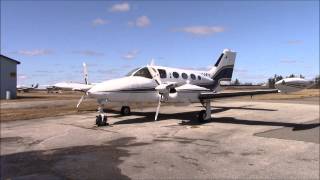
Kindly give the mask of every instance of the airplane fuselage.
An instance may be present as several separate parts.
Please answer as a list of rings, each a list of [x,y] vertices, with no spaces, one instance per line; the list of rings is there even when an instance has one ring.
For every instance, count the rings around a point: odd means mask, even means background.
[[[89,97],[95,98],[109,102],[118,102],[133,103],[137,102],[142,103],[155,103],[159,101],[159,94],[155,89],[158,85],[154,79],[148,73],[146,67],[143,67],[135,70],[126,77],[105,81],[94,86],[88,92]],[[211,91],[207,87],[213,86],[214,80],[210,78],[209,74],[205,72],[199,71],[186,70],[174,68],[170,68],[161,66],[152,66],[152,68],[156,69],[160,76],[161,81],[166,84],[170,83],[174,83],[180,87],[175,88],[169,94],[167,101],[169,103],[191,103],[200,102],[198,97],[201,92]],[[191,86],[196,85],[193,87]]]

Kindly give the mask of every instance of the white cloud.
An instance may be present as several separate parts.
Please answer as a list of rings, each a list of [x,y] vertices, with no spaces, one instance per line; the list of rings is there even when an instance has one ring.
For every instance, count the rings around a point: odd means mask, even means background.
[[[136,22],[136,26],[140,27],[144,27],[150,25],[151,22],[150,21],[148,17],[146,16],[142,16],[138,18],[137,18]]]
[[[130,4],[126,2],[123,3],[115,4],[110,8],[111,13],[112,12],[125,12],[130,10]]]
[[[110,21],[101,18],[97,18],[93,20],[92,23],[94,26],[103,25],[110,23],[108,22]]]
[[[298,62],[295,60],[288,59],[284,59],[279,61],[284,64],[293,64]]]
[[[52,54],[52,51],[47,49],[35,49],[33,50],[20,50],[16,52],[13,52],[13,53],[26,56],[40,56],[45,55]]]
[[[129,60],[133,59],[138,55],[139,51],[137,50],[133,50],[128,52],[122,56],[124,59],[128,59]]]
[[[132,21],[128,22],[129,27],[130,26],[145,27],[150,25],[151,23],[150,19],[146,16],[140,16],[142,17],[138,17],[135,21]]]
[[[79,51],[73,51],[73,53],[82,55],[87,56],[102,56],[105,54],[103,53],[90,50],[81,50]]]
[[[287,44],[294,45],[303,44],[305,42],[301,40],[290,40],[286,42],[289,43]]]
[[[178,31],[188,33],[195,35],[203,36],[204,35],[211,35],[217,33],[224,32],[225,30],[225,28],[220,26],[188,26],[190,27],[186,27],[174,29],[176,31]]]

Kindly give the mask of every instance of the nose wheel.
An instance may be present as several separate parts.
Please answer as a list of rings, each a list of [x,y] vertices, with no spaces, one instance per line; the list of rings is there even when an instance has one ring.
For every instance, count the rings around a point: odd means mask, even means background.
[[[96,117],[96,125],[99,126],[106,126],[110,124],[108,123],[107,122],[107,115],[104,113],[103,108],[103,104],[99,104],[98,111],[99,115],[97,116]]]
[[[107,116],[102,115],[98,115],[97,117],[96,115],[96,125],[99,126],[105,126],[109,125],[107,122]]]

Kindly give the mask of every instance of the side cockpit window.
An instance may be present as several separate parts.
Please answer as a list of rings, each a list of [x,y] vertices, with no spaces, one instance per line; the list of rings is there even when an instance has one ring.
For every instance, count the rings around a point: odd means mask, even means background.
[[[160,73],[160,78],[165,79],[163,78],[167,78],[167,75],[165,70],[163,69],[158,69],[159,75]]]
[[[139,70],[135,73],[134,74],[133,76],[139,76],[147,78],[152,79],[152,77],[148,69],[149,68],[144,67],[146,68],[143,68]]]

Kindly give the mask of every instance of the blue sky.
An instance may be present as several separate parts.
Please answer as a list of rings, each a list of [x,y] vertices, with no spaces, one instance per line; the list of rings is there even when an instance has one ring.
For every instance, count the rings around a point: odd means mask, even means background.
[[[89,71],[89,80],[95,82],[122,76],[135,67],[147,65],[153,57],[156,65],[160,65],[186,68],[205,69],[214,64],[223,49],[227,48],[237,51],[236,65],[233,79],[238,78],[242,82],[262,82],[274,74],[288,75],[292,73],[304,75],[308,78],[312,78],[319,73],[319,1],[189,1],[63,1],[11,1],[1,0],[1,53],[22,62],[18,67],[18,83],[27,85],[38,82],[42,84],[50,84],[61,81],[82,81],[82,62],[87,62]]]

